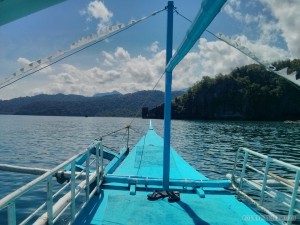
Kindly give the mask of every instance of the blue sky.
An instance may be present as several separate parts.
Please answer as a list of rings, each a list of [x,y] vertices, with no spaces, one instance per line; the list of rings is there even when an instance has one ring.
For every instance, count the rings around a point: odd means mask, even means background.
[[[23,96],[30,96],[43,93],[50,94],[62,93],[67,94],[79,94],[87,96],[91,96],[96,93],[116,90],[124,93],[128,93],[140,90],[151,90],[163,71],[165,60],[166,12],[162,12],[138,25],[65,60],[51,66],[44,70],[0,90],[0,99],[8,99]],[[126,24],[133,19],[139,19],[167,6],[167,1],[128,0],[124,1],[117,0],[101,1],[67,0],[67,1],[7,24],[0,27],[0,82],[30,62],[49,56],[60,50],[67,50],[73,42],[81,38],[98,32],[112,25],[120,24]],[[264,60],[271,62],[287,58],[291,59],[300,57],[300,33],[298,29],[300,22],[300,2],[296,0],[255,0],[251,1],[229,0],[208,28],[212,32],[225,34],[247,47]],[[235,67],[253,63],[253,61],[206,32],[174,72],[173,89],[181,89],[189,87],[206,75],[213,76],[219,73],[227,74]],[[200,7],[202,1],[196,0],[175,0],[174,4],[178,11],[189,19],[193,19]],[[174,18],[174,51],[181,42],[188,28],[190,23],[175,13]],[[163,90],[164,82],[160,81],[158,89]]]

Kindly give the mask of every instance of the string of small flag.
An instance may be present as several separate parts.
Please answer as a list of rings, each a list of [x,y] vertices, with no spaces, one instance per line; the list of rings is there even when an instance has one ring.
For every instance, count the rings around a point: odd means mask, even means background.
[[[264,66],[267,71],[272,72],[286,79],[300,87],[300,80],[297,76],[297,72],[295,71],[289,74],[287,72],[288,68],[287,67],[280,70],[276,70],[278,69],[273,65],[267,62],[266,62],[258,57],[246,47],[241,45],[241,44],[231,38],[219,33],[220,34],[212,35],[216,36],[216,37],[229,45],[238,50],[258,63],[259,64],[263,66]]]
[[[28,76],[33,74],[54,64],[81,51],[94,45],[102,41],[115,35],[128,29],[137,24],[146,20],[151,17],[156,15],[161,12],[166,10],[166,8],[162,9],[154,12],[149,15],[137,20],[131,19],[127,25],[122,24],[118,24],[101,29],[99,33],[87,36],[82,38],[75,42],[70,45],[69,49],[63,51],[61,50],[47,57],[31,62],[22,68],[21,68],[0,82],[0,89],[8,86]]]

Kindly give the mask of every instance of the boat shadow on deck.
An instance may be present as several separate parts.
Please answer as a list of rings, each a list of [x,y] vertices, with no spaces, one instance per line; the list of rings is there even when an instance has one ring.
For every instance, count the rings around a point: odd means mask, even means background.
[[[129,195],[128,191],[121,193],[118,191],[114,193],[108,190],[102,190],[99,196],[96,196],[91,199],[88,205],[77,219],[75,224],[89,225],[104,224],[145,224],[143,225],[152,224],[191,224],[208,225],[209,223],[199,217],[194,209],[190,207],[188,203],[181,201],[171,203],[166,199],[160,199],[156,201],[147,201],[146,192],[142,192],[137,195]]]
[[[181,201],[175,203],[178,204],[181,208],[185,210],[185,211],[192,219],[194,223],[195,224],[204,225],[208,225],[210,224],[200,218],[192,208],[187,204]]]

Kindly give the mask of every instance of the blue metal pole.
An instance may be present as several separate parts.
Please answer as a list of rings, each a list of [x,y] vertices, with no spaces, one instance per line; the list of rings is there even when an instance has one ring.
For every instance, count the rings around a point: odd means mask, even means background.
[[[165,92],[164,115],[164,139],[163,170],[163,190],[169,190],[170,168],[170,144],[171,122],[171,101],[172,79],[172,71],[168,71],[170,72],[166,72],[165,85]],[[172,57],[173,43],[173,14],[174,6],[173,1],[169,1],[168,4],[168,9],[167,32],[166,55],[166,64],[167,66],[169,62]]]

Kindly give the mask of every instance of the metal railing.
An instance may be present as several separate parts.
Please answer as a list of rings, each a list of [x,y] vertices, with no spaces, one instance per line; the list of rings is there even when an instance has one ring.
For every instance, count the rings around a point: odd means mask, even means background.
[[[300,191],[299,187],[300,171],[300,167],[296,166],[290,164],[250,150],[246,148],[239,148],[236,154],[233,172],[231,176],[232,184],[237,191],[239,197],[241,195],[245,197],[270,216],[269,219],[278,223],[287,224],[291,224],[297,217],[300,213],[300,204],[299,195]],[[277,215],[269,209],[267,200],[270,201],[270,199],[277,204],[278,203],[286,208],[287,215]],[[256,198],[250,194],[246,192],[252,190],[258,191]],[[274,172],[278,171],[280,172],[277,176]],[[279,190],[274,187],[281,187]],[[289,176],[284,178],[281,176]]]
[[[18,223],[24,225],[29,223],[32,224],[32,220],[40,214],[41,216],[33,223],[37,225],[44,224],[54,224],[67,209],[70,208],[70,224],[75,221],[75,220],[89,200],[96,192],[99,193],[100,186],[103,179],[102,175],[103,167],[103,152],[102,141],[95,141],[95,142],[82,152],[76,155],[40,176],[0,200],[0,210],[7,208],[7,220],[9,225],[13,225],[17,224],[16,201],[26,193],[37,188],[41,184],[46,183],[47,189],[47,200],[24,220]],[[71,165],[71,176],[68,182],[54,194],[53,185],[53,177],[58,173],[65,169],[69,165]],[[75,160],[85,155],[85,168],[80,172],[75,172]],[[83,190],[85,190],[85,200],[83,204],[79,206],[81,208],[77,209],[75,208],[80,204],[75,204],[78,197]],[[91,151],[96,149],[96,153],[94,158],[91,158]],[[90,184],[94,183],[95,182],[97,183],[91,191],[90,189]],[[41,215],[43,208],[45,210],[45,206],[47,212]],[[81,182],[76,186],[76,181]],[[61,198],[57,199],[60,195],[64,195]],[[70,185],[70,191],[66,192]],[[82,180],[83,175],[85,175],[85,179]],[[32,204],[29,201],[28,204]]]

